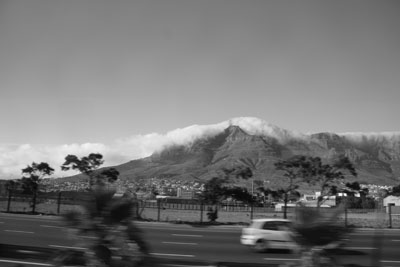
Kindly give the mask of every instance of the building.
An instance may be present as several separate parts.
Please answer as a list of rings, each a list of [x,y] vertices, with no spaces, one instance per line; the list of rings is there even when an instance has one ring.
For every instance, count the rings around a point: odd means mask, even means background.
[[[195,195],[195,192],[192,190],[185,190],[181,188],[178,188],[177,191],[177,196],[178,198],[187,199],[193,199]]]
[[[320,193],[319,192],[315,192],[317,193],[313,195],[309,194],[304,194],[300,200],[299,199],[299,203],[303,204],[303,205],[311,207],[315,207],[317,206],[318,198],[320,195]],[[320,204],[321,207],[335,207],[336,205],[336,196],[323,196],[323,199]]]
[[[383,199],[383,205],[386,209],[387,212],[389,212],[389,206],[392,206],[392,211],[395,211],[395,213],[400,213],[400,197],[398,196],[389,195]]]

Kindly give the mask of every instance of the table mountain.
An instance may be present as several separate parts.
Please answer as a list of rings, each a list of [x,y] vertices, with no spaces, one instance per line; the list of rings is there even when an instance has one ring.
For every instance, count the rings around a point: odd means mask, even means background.
[[[155,177],[163,178],[194,179],[206,180],[221,173],[221,169],[239,165],[249,166],[254,171],[254,178],[277,186],[280,181],[280,174],[275,171],[274,164],[278,160],[287,158],[293,155],[301,155],[318,156],[327,161],[341,154],[348,156],[357,169],[358,175],[356,180],[362,183],[370,183],[382,185],[391,185],[398,184],[400,180],[400,133],[347,133],[343,134],[329,133],[304,134],[296,133],[270,125],[261,129],[233,123],[219,132],[200,137],[186,144],[172,144],[146,158],[138,159],[116,166],[115,167],[121,172],[120,179],[133,179]]]

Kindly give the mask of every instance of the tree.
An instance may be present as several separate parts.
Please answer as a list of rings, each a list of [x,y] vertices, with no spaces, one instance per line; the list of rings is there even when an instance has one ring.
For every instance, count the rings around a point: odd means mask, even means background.
[[[356,191],[360,191],[361,189],[361,187],[359,183],[357,182],[355,182],[351,183],[349,182],[345,184],[347,188],[349,188],[351,190]]]
[[[8,194],[7,212],[10,212],[10,207],[12,195],[15,190],[20,186],[20,184],[18,180],[8,180],[5,184],[5,188]]]
[[[287,206],[289,195],[295,191],[299,187],[297,183],[306,176],[307,176],[307,172],[310,165],[309,157],[304,156],[294,156],[286,160],[282,160],[274,163],[276,170],[283,172],[283,176],[287,178],[287,185],[281,189],[284,196],[284,218],[287,219]]]
[[[222,168],[222,174],[221,176],[228,182],[233,178],[246,180],[250,179],[253,175],[253,173],[250,167],[246,166],[238,165],[240,166],[235,166],[231,168]]]
[[[243,201],[241,202],[253,204],[254,202],[254,198],[252,194],[248,192],[248,190],[247,189],[242,187],[234,186],[235,187],[225,188],[224,191],[225,191],[224,194],[225,196],[229,196],[238,201]]]
[[[264,162],[260,159],[254,160],[250,158],[246,157],[247,158],[240,158],[238,161],[239,163],[244,165],[245,167],[244,169],[251,175],[247,178],[251,178],[255,176],[255,172],[256,174],[259,170],[259,168],[262,164]],[[251,194],[254,194],[254,186],[260,186],[261,181],[253,179],[251,185]]]
[[[65,161],[60,168],[64,171],[72,170],[76,170],[89,177],[88,185],[88,189],[91,190],[93,185],[97,184],[98,185],[102,185],[107,182],[112,183],[118,179],[119,172],[114,168],[109,168],[104,170],[100,173],[96,173],[96,170],[104,163],[103,156],[98,153],[92,153],[87,156],[83,157],[79,159],[76,155],[68,155],[65,157]]]
[[[400,185],[396,185],[398,186],[393,186],[391,190],[389,191],[389,195],[398,196],[400,196]]]
[[[225,187],[223,186],[225,182],[225,179],[217,177],[213,177],[204,184],[204,189],[201,195],[201,200],[207,203],[214,205],[218,204],[223,198],[225,195]]]
[[[349,182],[345,184],[346,188],[343,189],[342,192],[345,193],[345,196],[339,197],[336,201],[340,203],[342,202],[346,203],[346,207],[352,209],[371,209],[375,208],[376,203],[374,198],[368,196],[369,191],[368,188],[363,188],[357,181],[352,183]]]
[[[199,197],[202,202],[208,204],[215,205],[215,208],[213,209],[210,207],[208,208],[207,215],[210,222],[214,222],[216,221],[218,217],[218,213],[217,204],[224,198],[225,194],[225,190],[224,186],[225,180],[224,178],[217,177],[213,177],[204,184],[204,189]]]
[[[20,185],[20,182],[17,180],[8,180],[5,184],[5,188],[7,192],[13,191],[17,189]]]
[[[309,163],[304,166],[305,181],[311,185],[319,185],[320,195],[317,200],[317,207],[321,207],[320,206],[324,200],[324,197],[331,195],[336,188],[339,183],[343,183],[345,178],[345,172],[353,176],[357,176],[357,173],[354,167],[348,158],[344,156],[340,156],[331,164],[324,164],[320,157],[309,157]]]
[[[28,165],[26,168],[22,169],[22,174],[23,176],[21,180],[22,188],[24,193],[28,193],[32,194],[32,213],[35,213],[37,195],[39,187],[40,179],[46,176],[52,175],[54,171],[54,169],[50,167],[48,163],[42,162],[38,164],[34,162],[33,161],[32,165]]]
[[[238,187],[231,184],[232,178],[243,179],[248,179],[253,176],[250,168],[241,166],[236,166],[232,168],[223,168],[222,170],[221,177],[214,177],[207,181],[204,185],[204,189],[200,196],[201,201],[215,206],[214,211],[210,208],[207,214],[211,222],[214,222],[218,217],[218,210],[217,206],[221,201],[227,197],[231,197],[237,200],[244,201],[248,203],[252,203],[252,195],[247,192],[247,189]]]

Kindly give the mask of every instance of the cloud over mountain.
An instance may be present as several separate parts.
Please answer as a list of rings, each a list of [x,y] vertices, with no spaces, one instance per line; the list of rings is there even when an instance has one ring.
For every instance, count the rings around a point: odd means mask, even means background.
[[[309,142],[313,139],[312,135],[308,135],[293,131],[289,131],[278,127],[258,118],[250,117],[238,117],[218,123],[209,125],[194,125],[183,128],[175,129],[164,134],[160,133],[139,134],[117,139],[108,144],[95,143],[75,144],[45,145],[22,144],[20,145],[0,145],[0,179],[19,178],[21,173],[21,169],[34,162],[48,162],[56,171],[54,176],[67,176],[74,173],[61,172],[60,166],[63,162],[66,155],[73,154],[80,157],[88,155],[90,153],[99,153],[103,154],[105,162],[104,166],[113,166],[122,164],[135,159],[145,158],[170,146],[184,146],[189,147],[194,144],[197,140],[215,137],[223,132],[230,126],[238,126],[245,131],[246,134],[254,136],[262,136],[275,139],[281,146],[296,140]],[[378,133],[366,135],[370,138],[378,139],[383,137],[400,139],[400,134],[394,133],[385,133],[383,136]],[[350,140],[363,140],[362,133],[356,133],[352,134],[343,134],[337,135]],[[397,148],[393,147],[389,152],[385,151],[388,157],[393,156],[397,153]]]
[[[103,154],[105,161],[104,166],[110,166],[123,163],[130,160],[149,156],[153,153],[173,144],[178,145],[184,145],[189,144],[201,137],[216,135],[230,125],[238,125],[250,133],[259,133],[280,135],[282,130],[265,122],[256,118],[245,117],[241,118],[236,118],[212,125],[194,125],[183,128],[175,129],[164,134],[158,133],[153,133],[141,135],[134,135],[118,139],[109,144],[92,143],[76,144],[44,145],[27,144],[15,145],[0,145],[0,179],[19,178],[21,173],[21,169],[34,162],[48,162],[56,171],[56,176],[63,176],[69,174],[60,171],[60,167],[66,155],[70,154],[74,154],[78,156],[84,156],[90,153],[99,153]]]

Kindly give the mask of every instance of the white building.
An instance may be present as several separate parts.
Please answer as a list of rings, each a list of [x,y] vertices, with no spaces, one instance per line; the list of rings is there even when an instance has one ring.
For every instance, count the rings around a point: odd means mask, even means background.
[[[392,206],[392,211],[395,209],[396,213],[399,213],[396,211],[400,211],[400,197],[396,196],[395,196],[390,195],[383,199],[383,206],[386,207],[386,211],[388,212],[389,210],[389,206]],[[393,206],[395,207],[394,209]]]
[[[320,192],[316,192],[314,195],[308,194],[303,195],[299,202],[306,206],[312,207],[316,207],[317,205],[319,195],[320,197]],[[322,201],[321,202],[321,207],[335,207],[336,205],[336,196],[324,196]]]

